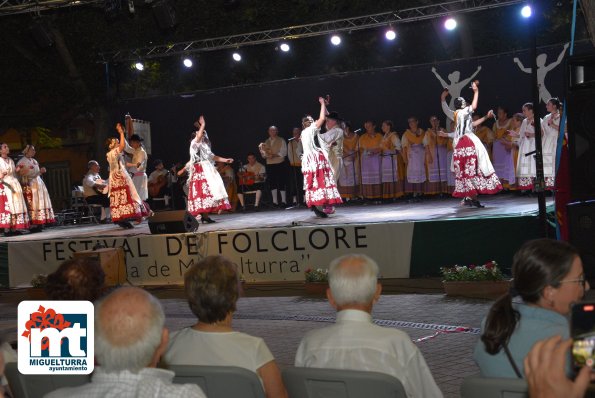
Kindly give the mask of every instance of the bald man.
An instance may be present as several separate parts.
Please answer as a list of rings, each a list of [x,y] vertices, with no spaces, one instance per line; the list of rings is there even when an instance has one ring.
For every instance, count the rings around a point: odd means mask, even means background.
[[[141,289],[133,287],[124,287],[114,291],[95,305],[95,353],[98,364],[93,374],[91,383],[77,387],[69,387],[56,390],[45,396],[50,398],[67,397],[93,398],[105,397],[138,398],[162,397],[205,398],[204,392],[196,384],[172,384],[174,373],[168,370],[156,368],[157,363],[167,347],[169,336],[168,331],[164,326],[164,313],[160,303],[155,297]]]
[[[329,288],[326,293],[330,304],[337,310],[336,323],[331,326],[308,332],[300,343],[295,360],[295,367],[306,367],[344,369],[379,372],[390,375],[401,381],[408,397],[439,398],[443,396],[436,383],[420,351],[412,342],[410,337],[402,331],[390,328],[386,328],[373,324],[371,314],[373,306],[378,300],[381,292],[381,286],[377,279],[379,271],[378,265],[369,256],[352,254],[341,257],[333,261],[329,267]]]

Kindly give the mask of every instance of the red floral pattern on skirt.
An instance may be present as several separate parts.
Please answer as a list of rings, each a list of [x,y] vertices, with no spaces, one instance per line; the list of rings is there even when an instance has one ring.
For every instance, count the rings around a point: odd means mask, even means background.
[[[495,172],[488,176],[485,176],[480,169],[475,146],[472,140],[464,135],[458,142],[453,155],[453,163],[455,171],[455,189],[453,193],[453,197],[473,197],[479,194],[494,194],[502,190],[502,186]]]
[[[343,202],[337,189],[335,179],[327,159],[323,152],[313,152],[309,158],[303,160],[302,168],[304,179],[305,200],[308,207],[315,206],[339,204]]]
[[[33,225],[42,225],[55,223],[54,213],[52,208],[36,208],[34,202],[33,193],[31,187],[27,185],[22,187],[29,211],[30,217],[30,223]]]
[[[4,185],[0,183],[0,228],[11,228],[11,213],[9,207],[8,209],[8,204]]]
[[[117,222],[128,220],[137,220],[149,215],[149,209],[143,202],[139,203],[132,198],[130,188],[127,183],[127,179],[123,177],[120,173],[114,173],[110,178],[110,206],[112,221]]]
[[[207,213],[216,212],[220,210],[227,210],[231,208],[228,198],[220,199],[216,200],[211,193],[210,185],[206,178],[201,163],[197,163],[193,165],[194,169],[188,182],[189,186],[188,194],[187,211],[195,217],[202,213]]]

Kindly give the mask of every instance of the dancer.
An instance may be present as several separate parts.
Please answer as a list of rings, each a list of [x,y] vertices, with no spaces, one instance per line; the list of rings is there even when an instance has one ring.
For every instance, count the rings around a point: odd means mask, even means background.
[[[449,108],[445,101],[449,90],[444,90],[441,97],[442,108],[445,113],[455,124],[453,165],[455,173],[455,190],[452,196],[464,198],[462,204],[480,208],[484,207],[477,199],[478,194],[494,194],[502,190],[502,186],[494,170],[484,145],[473,133],[473,126],[481,123],[489,117],[493,117],[493,113],[490,109],[487,115],[472,123],[472,113],[477,108],[479,95],[478,82],[474,81],[471,86],[474,93],[472,103],[468,107],[464,98],[459,97],[454,100],[455,112]],[[442,136],[448,136],[448,133],[441,133]]]
[[[546,189],[550,190],[554,190],[554,183],[556,175],[556,157],[558,137],[561,129],[560,126],[560,113],[561,103],[559,99],[554,97],[548,100],[546,107],[549,114],[544,117],[541,126],[543,139],[542,148],[544,173]]]
[[[513,156],[513,137],[509,132],[511,121],[508,117],[508,111],[500,105],[497,111],[497,118],[492,128],[494,137],[492,152],[493,165],[496,173],[499,177],[505,189],[510,189],[514,187],[516,183],[516,179]]]
[[[220,175],[215,169],[213,162],[233,163],[233,159],[229,158],[224,158],[214,155],[211,149],[211,144],[205,129],[206,123],[202,114],[194,125],[199,129],[193,134],[190,146],[190,160],[186,165],[186,169],[189,173],[188,188],[187,210],[195,217],[201,216],[200,221],[203,223],[215,223],[207,214],[211,212],[217,212],[220,210],[227,210],[231,208],[228,198],[226,190]]]
[[[343,152],[343,168],[339,175],[338,188],[342,198],[348,201],[357,198],[359,195],[360,169],[359,148],[359,136],[352,130],[352,126],[350,122],[345,122],[344,125]]]
[[[360,151],[361,179],[361,195],[366,199],[371,199],[375,200],[380,199],[382,195],[381,172],[381,154],[382,150],[381,143],[383,137],[376,132],[376,126],[373,121],[367,120],[364,124],[365,133],[359,137],[358,147]]]
[[[141,200],[145,201],[148,197],[148,179],[146,174],[146,170],[148,157],[146,152],[142,145],[143,138],[136,134],[129,137],[130,145],[126,144],[125,151],[132,156],[131,162],[127,162],[126,165],[138,194]]]
[[[55,222],[54,214],[49,194],[47,189],[41,177],[46,171],[45,167],[40,167],[38,162],[34,158],[37,149],[32,145],[27,145],[23,151],[24,156],[17,162],[17,167],[20,167],[19,175],[20,175],[23,192],[29,209],[30,223],[35,226],[29,230],[32,232],[37,232],[41,231],[44,225],[51,224]]]
[[[519,189],[526,191],[533,190],[534,182],[536,175],[536,165],[535,156],[531,154],[527,156],[525,155],[536,151],[535,140],[534,113],[533,106],[531,102],[523,104],[522,111],[525,118],[522,123],[519,133],[519,139],[518,143],[519,149],[516,173],[516,177],[518,177],[518,183]]]
[[[326,114],[326,100],[319,96],[320,110],[319,118],[315,122],[310,114],[302,118],[303,129],[301,135],[301,140],[304,152],[302,160],[302,172],[304,176],[305,199],[307,205],[318,217],[325,218],[329,216],[319,207],[326,205],[340,204],[341,200],[329,162],[327,153],[315,142],[315,138],[319,132],[321,127],[325,120]]]
[[[0,227],[5,229],[5,236],[9,236],[20,235],[17,231],[29,228],[29,218],[26,205],[21,186],[17,178],[17,174],[20,170],[22,166],[15,166],[13,160],[9,157],[10,149],[6,143],[0,141],[0,212]]]
[[[337,112],[329,112],[326,116],[326,120],[325,124],[326,132],[318,135],[319,141],[321,148],[327,155],[335,181],[335,186],[338,182],[342,168],[343,156],[343,146],[344,132],[340,125],[343,121]],[[332,214],[336,211],[333,206],[328,204],[323,206],[323,211],[328,214]]]
[[[382,199],[394,199],[403,196],[403,181],[398,178],[399,172],[397,155],[402,149],[400,138],[394,130],[394,123],[390,120],[386,120],[382,122],[381,130],[383,134],[381,142],[382,153],[381,154],[381,169],[382,191]]]
[[[266,165],[268,176],[267,181],[271,190],[273,204],[279,207],[278,197],[277,193],[280,192],[281,198],[281,207],[286,207],[286,178],[288,171],[286,158],[287,154],[287,145],[285,139],[278,136],[278,128],[275,126],[270,126],[268,130],[269,138],[263,143],[259,144],[259,149],[262,156],[266,161]]]
[[[131,220],[140,223],[144,217],[150,215],[150,211],[147,205],[140,198],[136,190],[132,180],[125,168],[123,156],[124,150],[127,144],[125,138],[124,129],[120,123],[115,127],[119,134],[119,138],[109,138],[107,141],[109,151],[106,155],[110,171],[108,182],[108,193],[110,200],[110,206],[112,221],[122,227],[128,229],[133,227]]]
[[[403,156],[406,166],[406,178],[405,191],[413,195],[412,201],[418,201],[425,191],[425,183],[427,179],[425,162],[426,156],[424,145],[425,131],[419,127],[419,122],[417,118],[413,116],[408,118],[409,129],[404,132],[402,140]]]
[[[423,142],[426,152],[425,160],[428,173],[428,179],[426,193],[431,194],[441,194],[446,191],[447,175],[447,139],[439,136],[439,132],[446,132],[440,125],[440,121],[437,116],[433,115],[429,119],[431,127],[426,132]]]

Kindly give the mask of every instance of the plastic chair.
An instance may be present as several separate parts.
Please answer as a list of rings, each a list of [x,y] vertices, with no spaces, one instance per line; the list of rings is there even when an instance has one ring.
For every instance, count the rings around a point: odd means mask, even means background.
[[[486,378],[479,375],[474,375],[465,378],[461,387],[461,398],[473,398],[477,397],[486,398],[528,398],[528,387],[525,380],[516,378]]]
[[[229,366],[209,366],[187,365],[172,365],[168,368],[175,372],[174,383],[183,384],[188,384],[190,383],[199,385],[207,397],[212,398],[265,398],[265,394],[260,380],[257,374],[244,368]]]
[[[6,364],[5,375],[7,379],[14,398],[37,398],[42,397],[46,394],[57,389],[65,387],[74,387],[89,383],[91,380],[90,375],[23,375],[18,370],[17,363],[11,362]]]
[[[282,370],[282,377],[290,398],[367,398],[371,397],[378,398],[406,398],[407,396],[402,383],[394,377],[383,373],[375,372],[349,370],[316,368],[291,367]]]

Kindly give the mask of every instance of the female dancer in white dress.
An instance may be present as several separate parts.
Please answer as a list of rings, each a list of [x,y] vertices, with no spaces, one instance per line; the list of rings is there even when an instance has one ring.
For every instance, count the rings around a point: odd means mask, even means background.
[[[546,110],[550,113],[543,118],[541,125],[543,139],[542,144],[542,150],[544,173],[546,189],[553,190],[555,185],[556,169],[556,156],[558,139],[560,131],[560,113],[561,103],[559,99],[554,97],[548,100],[546,106]]]
[[[17,166],[21,166],[19,173],[21,180],[23,192],[29,209],[30,223],[35,227],[31,229],[31,232],[41,231],[43,225],[51,224],[55,222],[54,214],[49,194],[41,175],[46,172],[45,167],[41,167],[35,158],[36,150],[33,145],[27,145],[23,151],[24,156],[18,161]]]
[[[21,166],[15,166],[13,160],[9,157],[10,149],[6,143],[0,141],[0,228],[5,228],[5,236],[18,235],[17,230],[21,230],[29,228],[29,218],[25,201],[20,183],[16,175],[20,170]]]
[[[534,180],[536,176],[536,168],[535,157],[532,155],[526,156],[527,153],[535,152],[535,133],[533,103],[525,103],[522,108],[523,114],[525,117],[521,125],[518,144],[519,148],[516,175],[518,178],[518,187],[522,190],[533,190]]]
[[[190,159],[185,168],[189,172],[188,187],[187,211],[195,217],[201,216],[200,220],[204,223],[211,223],[216,222],[207,215],[211,212],[217,212],[230,209],[231,207],[224,184],[220,175],[216,170],[214,166],[214,162],[220,162],[229,164],[233,163],[233,159],[216,156],[211,150],[211,144],[205,129],[206,123],[204,117],[200,116],[198,122],[194,125],[199,128],[193,135],[190,147]]]
[[[126,144],[123,126],[119,123],[115,126],[119,134],[119,138],[112,138],[108,139],[108,146],[109,150],[107,156],[110,172],[108,183],[108,188],[112,221],[124,228],[134,228],[130,221],[141,222],[143,217],[150,215],[150,210],[147,204],[141,200],[130,176],[126,170],[123,155]]]
[[[491,109],[487,115],[475,121],[472,120],[472,114],[476,110],[478,102],[478,82],[473,82],[472,87],[474,95],[471,105],[467,106],[466,101],[461,97],[454,99],[455,111],[450,110],[445,100],[448,95],[448,90],[443,91],[441,99],[443,111],[455,124],[453,166],[455,173],[455,189],[453,193],[454,197],[464,198],[462,204],[478,207],[484,207],[477,199],[478,194],[494,194],[502,190],[502,186],[495,172],[486,149],[482,142],[473,132],[473,127],[482,123],[488,118],[494,116]],[[441,133],[442,136],[448,136],[448,133]]]
[[[315,141],[315,136],[319,133],[326,116],[326,100],[320,96],[319,101],[321,107],[319,117],[316,121],[309,115],[302,118],[302,124],[303,128],[300,139],[303,146],[302,169],[304,180],[305,199],[307,206],[311,208],[318,217],[325,218],[329,216],[320,208],[342,203],[340,195],[337,189],[336,182],[328,159],[328,155]]]

